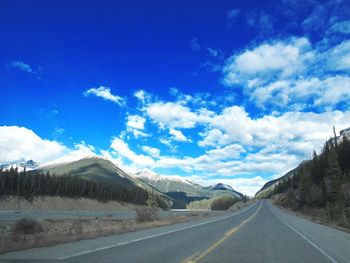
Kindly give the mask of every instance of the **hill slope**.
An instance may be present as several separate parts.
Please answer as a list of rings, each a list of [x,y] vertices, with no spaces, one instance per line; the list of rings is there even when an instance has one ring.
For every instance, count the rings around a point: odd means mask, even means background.
[[[207,199],[215,197],[222,195],[231,195],[239,199],[243,198],[245,196],[239,192],[234,190],[231,186],[220,183],[212,186],[205,187],[200,185],[181,178],[182,177],[176,176],[170,176],[160,175],[150,171],[142,171],[135,174],[139,179],[150,185],[169,196],[175,199],[188,203],[194,201],[203,199]]]
[[[162,195],[157,189],[141,180],[132,176],[125,172],[117,166],[110,161],[106,159],[94,156],[90,156],[85,158],[71,161],[55,161],[45,165],[45,164],[39,167],[44,173],[48,171],[52,174],[68,174],[79,177],[85,179],[96,181],[104,181],[118,183],[128,188],[140,187],[146,190],[157,193]]]

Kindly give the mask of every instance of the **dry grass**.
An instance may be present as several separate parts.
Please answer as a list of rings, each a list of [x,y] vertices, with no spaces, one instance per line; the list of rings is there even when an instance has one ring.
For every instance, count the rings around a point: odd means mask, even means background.
[[[104,202],[100,202],[96,200],[84,198],[53,197],[45,196],[34,197],[32,201],[30,202],[24,198],[16,196],[9,196],[5,197],[0,197],[0,210],[65,210],[78,211],[82,210],[87,211],[129,211],[134,210],[139,206],[132,204],[126,203],[122,203],[115,201]]]

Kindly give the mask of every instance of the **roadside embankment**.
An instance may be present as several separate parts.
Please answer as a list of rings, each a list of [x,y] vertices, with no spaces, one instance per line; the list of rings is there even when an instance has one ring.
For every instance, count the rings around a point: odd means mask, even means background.
[[[78,211],[76,210],[97,211],[125,211],[134,210],[137,206],[132,204],[122,203],[115,201],[104,202],[100,202],[96,200],[85,198],[79,198],[51,197],[34,197],[33,200],[29,201],[24,198],[20,197],[12,196],[0,198],[0,210],[71,210]]]

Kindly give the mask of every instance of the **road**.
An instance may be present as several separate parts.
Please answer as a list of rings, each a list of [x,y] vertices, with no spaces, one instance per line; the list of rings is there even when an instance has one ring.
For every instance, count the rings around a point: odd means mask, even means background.
[[[68,244],[63,244],[52,247],[34,249],[6,254],[0,257],[0,262],[67,262],[71,263],[90,262],[184,262],[192,263],[199,262],[295,262],[350,262],[350,234],[302,219],[273,206],[269,201],[264,200],[258,202],[253,205],[235,213],[229,213],[214,217],[180,224],[91,240],[86,240]]]

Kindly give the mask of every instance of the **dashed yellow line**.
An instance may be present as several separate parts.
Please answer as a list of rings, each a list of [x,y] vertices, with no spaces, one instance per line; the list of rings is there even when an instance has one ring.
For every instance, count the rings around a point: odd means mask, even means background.
[[[188,258],[181,262],[184,263],[196,263],[205,257],[211,252],[222,244],[225,240],[233,235],[243,226],[255,217],[261,209],[262,203],[260,203],[260,205],[256,212],[247,219],[245,220],[239,225],[238,226],[231,229],[225,233],[223,237],[212,245],[207,249],[201,253],[199,252],[197,252]]]

